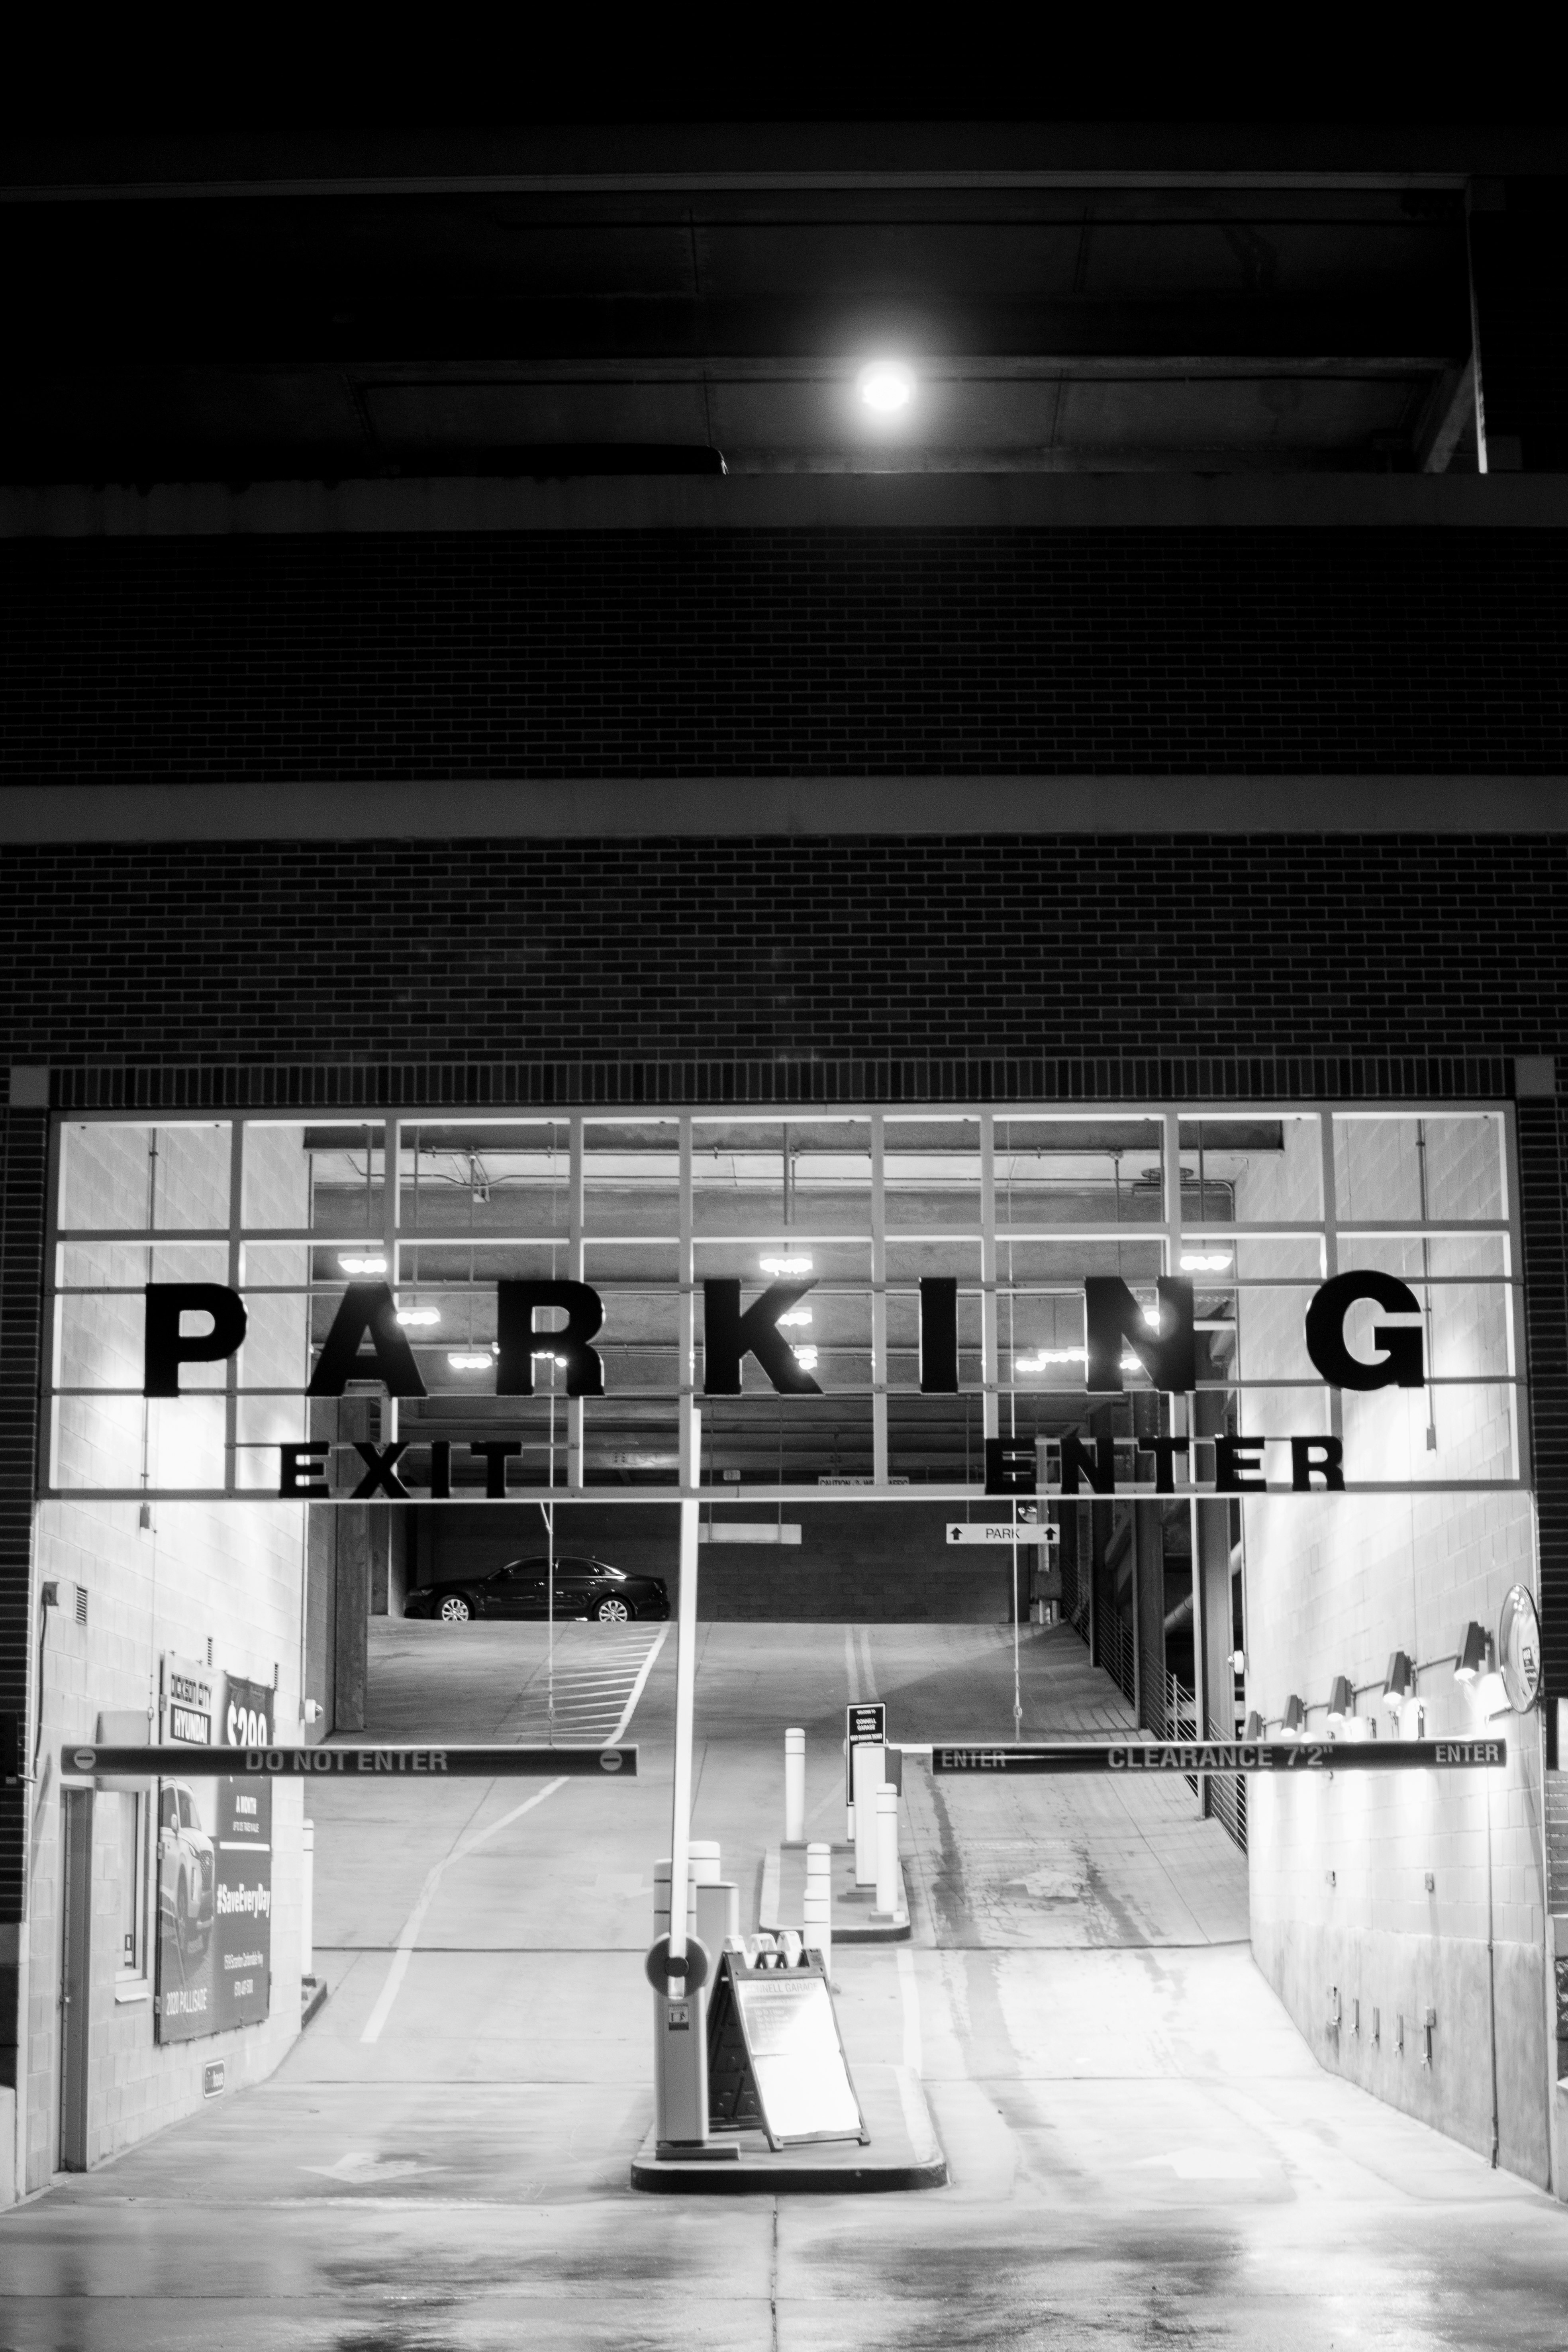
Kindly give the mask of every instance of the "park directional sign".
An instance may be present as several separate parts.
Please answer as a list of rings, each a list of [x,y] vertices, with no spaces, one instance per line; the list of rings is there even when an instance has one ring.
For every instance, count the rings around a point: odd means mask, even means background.
[[[1507,1762],[1506,1742],[1499,1738],[1407,1741],[1139,1742],[1077,1742],[1045,1745],[932,1744],[931,1769],[935,1773],[1008,1775],[1180,1772],[1184,1775],[1212,1772],[1262,1774],[1500,1768]]]
[[[104,1775],[187,1780],[199,1775],[220,1776],[391,1778],[637,1776],[638,1746],[459,1746],[390,1744],[246,1748],[198,1745],[114,1746],[82,1743],[62,1746],[59,1767],[68,1775]]]

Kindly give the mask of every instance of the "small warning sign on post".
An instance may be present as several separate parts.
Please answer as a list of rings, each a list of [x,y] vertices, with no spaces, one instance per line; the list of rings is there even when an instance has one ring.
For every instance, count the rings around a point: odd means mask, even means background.
[[[847,1736],[845,1752],[847,1771],[846,1801],[852,1806],[855,1801],[854,1778],[854,1752],[857,1747],[867,1745],[886,1746],[886,1703],[849,1704],[846,1709]]]
[[[870,2141],[843,2047],[830,1990],[816,1958],[795,1968],[752,1969],[740,1953],[727,1950],[721,1958],[708,2017],[709,2126],[712,2132],[760,2127],[774,2150],[791,2144],[836,2139]]]

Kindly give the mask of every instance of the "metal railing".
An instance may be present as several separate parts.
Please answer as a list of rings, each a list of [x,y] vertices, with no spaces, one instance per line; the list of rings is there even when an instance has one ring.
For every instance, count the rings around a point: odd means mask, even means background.
[[[1163,1661],[1145,1653],[1142,1660],[1142,1713],[1143,1725],[1160,1739],[1197,1742],[1205,1735],[1194,1694],[1164,1667]],[[1095,1656],[1131,1705],[1135,1702],[1133,1633],[1117,1610],[1102,1601],[1094,1609]],[[1247,1851],[1247,1795],[1245,1776],[1235,1773],[1208,1774],[1208,1810],[1242,1853]],[[1088,1644],[1089,1601],[1087,1591],[1068,1620]],[[1197,1794],[1200,1776],[1185,1775],[1188,1786]],[[1067,1595],[1064,1582],[1064,1615]]]

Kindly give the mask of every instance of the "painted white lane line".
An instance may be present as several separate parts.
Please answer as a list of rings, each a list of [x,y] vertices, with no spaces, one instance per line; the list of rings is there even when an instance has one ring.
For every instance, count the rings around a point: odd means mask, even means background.
[[[668,1637],[669,1628],[667,1623],[659,1631],[640,1666],[621,1716],[606,1745],[614,1746],[621,1740],[645,1687],[654,1664]]]
[[[923,2042],[919,1990],[912,1950],[908,1944],[900,1943],[895,1948],[902,2014],[902,2064],[918,2079],[923,2073]]]
[[[447,1867],[468,1855],[489,1838],[533,1809],[567,1783],[563,1777],[545,1783],[535,1794],[458,1846],[427,1874],[421,1893],[401,1932],[385,1981],[360,2037],[362,2043],[373,2044],[378,2041],[390,2014],[406,1971],[423,1921]]]

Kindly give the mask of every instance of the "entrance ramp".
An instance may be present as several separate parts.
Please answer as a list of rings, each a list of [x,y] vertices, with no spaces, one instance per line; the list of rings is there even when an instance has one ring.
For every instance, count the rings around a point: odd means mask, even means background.
[[[1247,1862],[1217,1820],[1203,1817],[1197,1788],[1184,1775],[1038,1779],[933,1777],[911,1757],[904,1780],[906,1876],[917,1936],[949,1948],[1089,1948],[1247,1944],[1249,1938]],[[1014,1652],[1010,1630],[948,1626],[940,1634],[916,1627],[870,1628],[868,1646],[895,1741],[975,1739],[1004,1746],[1014,1733]],[[1018,1643],[1018,1688],[1024,1739],[1142,1739],[1123,1695],[1068,1627],[1027,1628]]]

